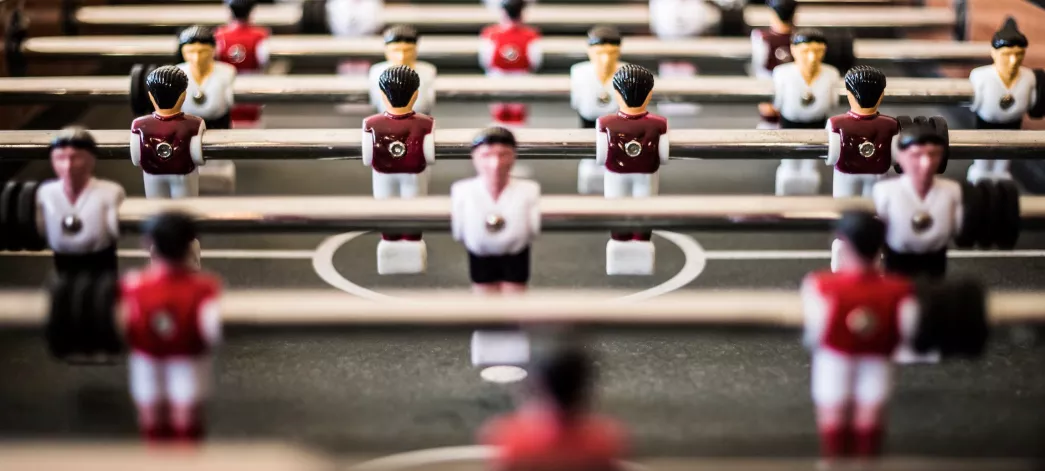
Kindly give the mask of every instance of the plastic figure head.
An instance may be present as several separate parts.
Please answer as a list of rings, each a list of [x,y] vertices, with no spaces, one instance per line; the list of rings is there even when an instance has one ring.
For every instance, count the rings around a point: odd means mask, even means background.
[[[597,73],[600,77],[608,78],[616,69],[620,57],[621,35],[617,29],[609,26],[597,26],[588,31],[588,44],[587,53],[589,60],[594,66]]]
[[[584,412],[589,405],[595,370],[592,360],[580,348],[573,346],[561,347],[537,363],[533,380],[536,391],[543,402],[551,406],[564,418],[572,417]]]
[[[235,21],[243,22],[244,23],[249,22],[251,14],[256,4],[256,0],[224,0],[225,5],[228,7]]]
[[[885,240],[886,226],[875,214],[864,211],[846,211],[838,221],[835,229],[837,238],[842,242],[840,258],[841,263],[839,267],[840,271],[862,271],[869,270],[875,267]]]
[[[502,127],[491,127],[483,130],[473,139],[471,153],[473,164],[477,172],[478,177],[484,181],[488,188],[505,188],[510,178],[510,173],[516,158],[516,139],[510,130]]]
[[[816,29],[800,29],[793,33],[791,37],[791,45],[790,49],[793,60],[804,75],[813,75],[819,70],[826,52],[827,44],[826,38],[822,32]]]
[[[886,86],[886,76],[881,70],[868,66],[855,66],[847,72],[844,78],[849,103],[852,110],[865,115],[875,113],[882,100]]]
[[[97,146],[94,138],[85,128],[77,126],[71,126],[62,129],[52,140],[49,147],[52,167],[58,179],[62,181],[67,188],[82,189],[93,175],[97,151]]]
[[[145,82],[151,102],[156,110],[162,114],[173,114],[181,111],[188,85],[188,77],[179,67],[167,65],[153,70],[147,77]]]
[[[793,25],[793,20],[798,4],[796,0],[769,0],[767,3],[774,13],[770,26],[772,30],[781,33],[785,33],[789,32]]]
[[[640,114],[645,112],[651,98],[654,85],[654,76],[648,69],[634,64],[625,64],[613,75],[613,85],[621,111],[628,114]]]
[[[385,30],[383,34],[385,46],[385,59],[394,65],[404,65],[413,67],[417,59],[417,44],[419,36],[417,30],[411,26],[401,25],[396,25]]]
[[[186,264],[197,236],[197,230],[196,225],[192,217],[186,214],[174,211],[168,211],[147,219],[143,226],[143,232],[146,236],[147,243],[151,243],[153,259],[175,266],[182,266]]]
[[[179,35],[179,58],[188,63],[193,70],[200,71],[209,71],[213,65],[215,58],[216,40],[212,29],[202,26],[192,26],[182,31]]]
[[[507,22],[522,22],[522,15],[526,5],[525,0],[501,0],[501,7],[503,14],[503,20]]]
[[[942,160],[947,142],[933,127],[921,124],[916,124],[903,127],[898,137],[899,153],[894,157],[903,170],[905,176],[913,179],[919,188],[928,188],[932,181]]]
[[[1014,78],[1023,62],[1028,44],[1028,40],[1017,28],[1015,20],[1009,17],[1001,28],[993,35],[991,43],[992,47],[991,55],[994,66],[999,76],[1008,80]]]
[[[382,93],[386,111],[397,115],[411,112],[417,98],[420,81],[418,74],[408,66],[402,65],[394,65],[383,71],[378,80],[378,86]]]

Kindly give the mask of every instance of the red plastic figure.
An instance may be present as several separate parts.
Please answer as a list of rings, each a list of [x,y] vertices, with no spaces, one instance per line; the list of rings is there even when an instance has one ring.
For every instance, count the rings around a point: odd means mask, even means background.
[[[503,0],[501,4],[502,10],[502,17],[499,24],[485,27],[480,34],[482,41],[479,54],[480,65],[488,76],[528,75],[540,68],[543,58],[540,42],[540,33],[522,23],[522,15],[525,5],[525,0]],[[492,116],[496,122],[505,125],[524,125],[527,118],[527,107],[520,103],[496,103],[491,106]]]
[[[263,72],[269,60],[267,42],[270,32],[267,28],[251,25],[250,17],[257,0],[224,0],[233,17],[228,24],[220,27],[214,32],[217,43],[217,58],[234,66],[239,74],[253,74]],[[232,127],[237,128],[248,128],[257,127],[261,111],[261,105],[235,105],[231,112]]]

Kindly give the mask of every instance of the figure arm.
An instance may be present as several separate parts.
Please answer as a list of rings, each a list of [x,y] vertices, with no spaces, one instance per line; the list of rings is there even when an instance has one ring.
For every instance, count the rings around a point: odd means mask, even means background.
[[[916,336],[920,320],[920,311],[918,303],[914,296],[906,296],[898,305],[897,309],[900,338],[902,345],[909,347],[913,347],[913,343]]]
[[[899,130],[897,130],[897,134],[893,135],[891,142],[890,148],[891,164],[894,165],[896,164],[896,157],[900,151],[899,146]]]
[[[666,165],[668,162],[670,154],[670,148],[669,135],[666,129],[665,132],[659,137],[658,151],[661,165]]]
[[[971,72],[969,78],[974,92],[973,101],[970,107],[971,112],[977,113],[981,108],[983,101],[983,90],[982,83],[983,85],[982,74],[980,74],[978,69]]]
[[[373,107],[379,111],[381,111],[383,107],[382,97],[383,95],[379,87],[379,79],[380,75],[383,71],[383,68],[378,64],[373,64],[369,70],[368,85],[370,102]]]
[[[363,165],[371,168],[373,159],[373,146],[374,142],[373,135],[370,130],[368,130],[365,121],[363,124],[361,139],[361,156]]]
[[[528,56],[531,71],[535,72],[540,69],[543,63],[543,50],[541,46],[541,39],[535,39],[529,43],[527,50],[527,58]]]
[[[435,164],[436,158],[434,136],[435,128],[434,130],[434,123],[432,130],[424,136],[423,143],[423,154],[428,165]]]
[[[762,68],[768,55],[768,49],[762,38],[760,30],[752,30],[751,37],[751,74],[756,76],[756,71]]]
[[[268,39],[261,39],[256,46],[255,51],[256,59],[258,63],[261,70],[264,70],[268,65],[270,58],[270,54],[268,44]]]
[[[114,241],[118,240],[120,234],[119,227],[119,210],[126,197],[125,191],[122,187],[114,183],[116,187],[116,194],[111,205],[107,208],[106,219],[107,227],[109,234],[113,239]]]
[[[835,166],[840,158],[841,150],[841,138],[840,133],[837,133],[829,119],[826,126],[828,137],[828,154],[826,158],[826,164],[830,166]]]
[[[783,93],[786,89],[784,82],[783,75],[777,71],[781,69],[778,66],[772,73],[772,77],[774,96],[772,103],[772,107],[779,113],[783,105],[784,98]]]
[[[963,218],[964,212],[962,191],[959,189],[954,197],[954,205],[953,236],[957,236],[962,231],[963,225]]]
[[[206,129],[205,121],[200,120],[199,127],[197,134],[190,139],[190,154],[193,160],[197,165],[201,166],[205,164],[205,161],[203,153],[202,141],[202,137]]]
[[[495,44],[487,38],[482,38],[478,52],[479,66],[485,71],[489,72],[495,47]]]
[[[816,279],[808,275],[801,286],[801,296],[803,307],[804,326],[803,343],[808,349],[813,350],[819,347],[827,323],[828,303],[820,290]]]
[[[1040,97],[1037,92],[1039,87],[1037,83],[1037,79],[1035,74],[1032,72],[1029,74],[1030,78],[1030,97],[1028,109],[1035,107],[1039,99],[1045,99],[1045,97]]]
[[[605,165],[608,155],[608,150],[609,144],[608,139],[608,135],[602,127],[601,120],[597,120],[596,127],[596,137],[595,135],[596,151],[595,160],[598,165]]]
[[[463,242],[464,229],[465,205],[465,195],[460,194],[463,192],[462,185],[464,184],[460,182],[452,185],[450,193],[451,199],[451,230],[453,239],[459,242]]]
[[[531,197],[529,208],[530,212],[529,216],[530,220],[530,229],[532,238],[535,239],[540,235],[541,229],[541,224],[540,199],[541,193],[540,186],[537,182],[533,182],[535,189]]]
[[[877,216],[888,225],[889,215],[889,195],[886,186],[882,185],[882,181],[874,185],[872,189],[872,198]]]
[[[229,113],[232,107],[235,103],[234,88],[235,81],[237,77],[237,71],[231,66],[229,66],[230,75],[228,76],[227,83],[225,87],[225,94],[227,106],[224,113]]]
[[[570,74],[570,106],[574,111],[579,111],[579,95],[582,85],[577,69],[575,64],[571,69]]]
[[[141,139],[136,130],[132,129],[130,133],[129,146],[131,160],[133,165],[137,167],[141,166],[140,165],[141,151]]]
[[[220,308],[220,295],[216,286],[213,293],[209,293],[205,300],[201,303],[198,313],[198,324],[203,338],[209,347],[213,347],[219,345],[222,340],[222,324]]]

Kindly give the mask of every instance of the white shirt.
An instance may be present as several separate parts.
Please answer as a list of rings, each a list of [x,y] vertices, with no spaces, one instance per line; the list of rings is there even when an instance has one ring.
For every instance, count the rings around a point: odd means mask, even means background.
[[[462,243],[470,253],[479,256],[490,256],[516,254],[528,247],[539,234],[541,227],[541,217],[539,208],[540,186],[534,181],[512,178],[495,202],[481,180],[475,177],[455,182],[451,188],[452,211],[451,216],[453,238]],[[486,221],[489,216],[500,216],[504,221],[504,227],[499,231],[493,232],[487,229]]]
[[[612,74],[605,84],[601,83],[596,75],[593,64],[589,61],[585,61],[572,66],[570,70],[570,105],[582,118],[593,121],[604,115],[616,113],[619,107],[615,97],[615,93],[612,83]],[[600,103],[600,94],[606,98],[605,103]],[[618,62],[616,71],[626,64]]]
[[[819,73],[811,85],[807,85],[796,63],[786,63],[776,66],[772,73],[774,88],[774,98],[773,105],[780,113],[782,117],[790,121],[807,123],[821,121],[828,117],[832,109],[840,103],[840,92],[841,76],[836,68],[826,64],[822,64]],[[812,95],[813,101],[807,105],[802,104],[803,98],[807,92]]]
[[[233,86],[236,76],[235,66],[215,60],[212,72],[207,78],[202,85],[196,83],[190,70],[188,63],[182,63],[177,65],[189,78],[187,91],[182,110],[187,114],[210,120],[220,118],[228,114],[234,103]],[[202,103],[197,103],[194,99],[198,91],[202,91],[205,99]]]
[[[437,74],[437,69],[433,64],[416,60],[414,70],[420,78],[420,86],[418,90],[418,97],[414,105],[414,111],[430,115],[436,101],[435,83]],[[378,113],[384,112],[383,94],[379,88],[378,83],[381,75],[391,64],[386,61],[372,65],[369,71],[369,91],[371,104],[376,108]]]
[[[654,35],[662,39],[674,39],[697,36],[701,34],[707,27],[707,12],[710,7],[704,0],[649,0],[649,14],[650,28]]]
[[[41,185],[37,193],[37,221],[40,232],[46,236],[49,245],[53,251],[65,254],[87,254],[101,251],[115,245],[119,236],[119,221],[118,210],[125,197],[124,188],[113,182],[92,177],[82,191],[75,203],[70,202],[63,189],[63,183],[59,180],[50,180]],[[82,227],[76,233],[68,233],[63,230],[62,221],[69,216],[74,216],[80,220]]]
[[[345,37],[357,37],[377,33],[383,24],[383,11],[384,2],[380,0],[327,0],[326,8],[328,28],[334,36]]]
[[[901,253],[928,253],[942,250],[961,229],[962,215],[962,191],[959,182],[935,176],[932,186],[923,201],[916,192],[909,176],[902,175],[896,178],[879,182],[873,187],[873,200],[879,217],[887,224],[886,243],[893,251]],[[920,232],[915,231],[912,222],[916,214],[927,213],[932,220],[930,227]]]
[[[1012,86],[1011,90],[1007,90],[1003,84],[993,65],[974,68],[969,78],[974,90],[974,99],[971,110],[984,120],[993,123],[1009,123],[1021,120],[1026,111],[1039,99],[1045,98],[1036,96],[1036,79],[1032,70],[1026,67],[1020,67],[1017,77]],[[1002,97],[1008,94],[1013,97],[1014,102],[1007,110],[1002,110],[1000,104]]]

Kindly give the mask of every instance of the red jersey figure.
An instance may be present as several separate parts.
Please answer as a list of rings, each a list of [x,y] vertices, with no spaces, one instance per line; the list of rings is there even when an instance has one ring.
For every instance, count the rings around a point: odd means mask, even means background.
[[[877,263],[885,237],[885,225],[871,213],[845,213],[839,222],[837,234],[841,243],[842,261],[837,272],[820,272],[809,274],[803,282],[802,293],[805,318],[805,343],[812,351],[812,393],[816,408],[823,457],[830,458],[853,456],[870,457],[880,455],[883,429],[882,418],[892,390],[893,354],[912,343],[917,323],[918,310],[911,285],[906,279],[884,274],[878,270]]]
[[[143,271],[130,273],[121,280],[123,325],[130,352],[128,363],[131,394],[137,407],[140,429],[147,439],[199,440],[203,434],[202,404],[208,394],[212,350],[221,339],[221,323],[218,305],[221,284],[215,277],[198,272],[188,262],[196,236],[195,224],[189,216],[176,213],[164,213],[147,222],[145,232],[152,245],[153,261]]]
[[[604,181],[604,197],[609,198],[642,197],[654,196],[658,193],[659,167],[667,163],[669,156],[669,145],[667,121],[664,117],[649,113],[647,109],[654,85],[653,73],[641,66],[626,64],[618,69],[612,80],[619,108],[619,112],[597,118],[596,163],[605,166]],[[607,275],[652,275],[654,264],[654,251],[650,230],[631,233],[612,233],[612,237],[607,246]]]
[[[239,74],[254,74],[263,72],[269,60],[267,41],[270,33],[268,29],[250,24],[250,16],[257,0],[224,0],[233,17],[227,25],[219,27],[214,33],[217,44],[217,58],[234,66]],[[235,105],[231,111],[232,128],[249,128],[258,127],[261,110],[261,105],[242,105]]]
[[[480,65],[490,77],[520,75],[529,75],[539,69],[544,59],[540,45],[540,33],[522,23],[522,16],[525,5],[524,0],[503,0],[501,3],[502,17],[499,24],[485,27],[480,33],[481,41],[479,56]],[[522,103],[496,103],[491,106],[491,114],[496,124],[521,126],[525,124],[527,117],[527,107]]]
[[[185,99],[188,82],[188,76],[176,66],[163,66],[150,73],[145,80],[150,99],[156,109],[155,113],[137,118],[132,124],[130,138],[130,151],[132,163],[143,169],[146,198],[171,198],[194,197],[199,196],[199,176],[197,166],[204,164],[202,149],[202,136],[207,126],[201,118],[184,114],[181,109]]]
[[[594,366],[589,358],[579,349],[567,349],[553,354],[534,369],[535,397],[512,415],[496,418],[485,426],[481,436],[483,442],[496,448],[492,469],[503,471],[546,471],[560,470],[583,471],[606,471],[623,469],[619,462],[626,449],[624,429],[615,420],[589,413]]]
[[[373,193],[375,198],[384,199],[396,197],[409,198],[427,195],[429,175],[427,166],[435,163],[434,124],[432,117],[414,112],[413,106],[417,99],[420,79],[417,73],[408,66],[396,65],[383,70],[378,80],[378,87],[381,91],[385,112],[367,118],[363,121],[362,142],[362,156],[363,164],[373,169]],[[378,245],[378,272],[382,274],[423,273],[426,268],[426,248],[420,233],[402,234],[382,233],[382,240]]]

